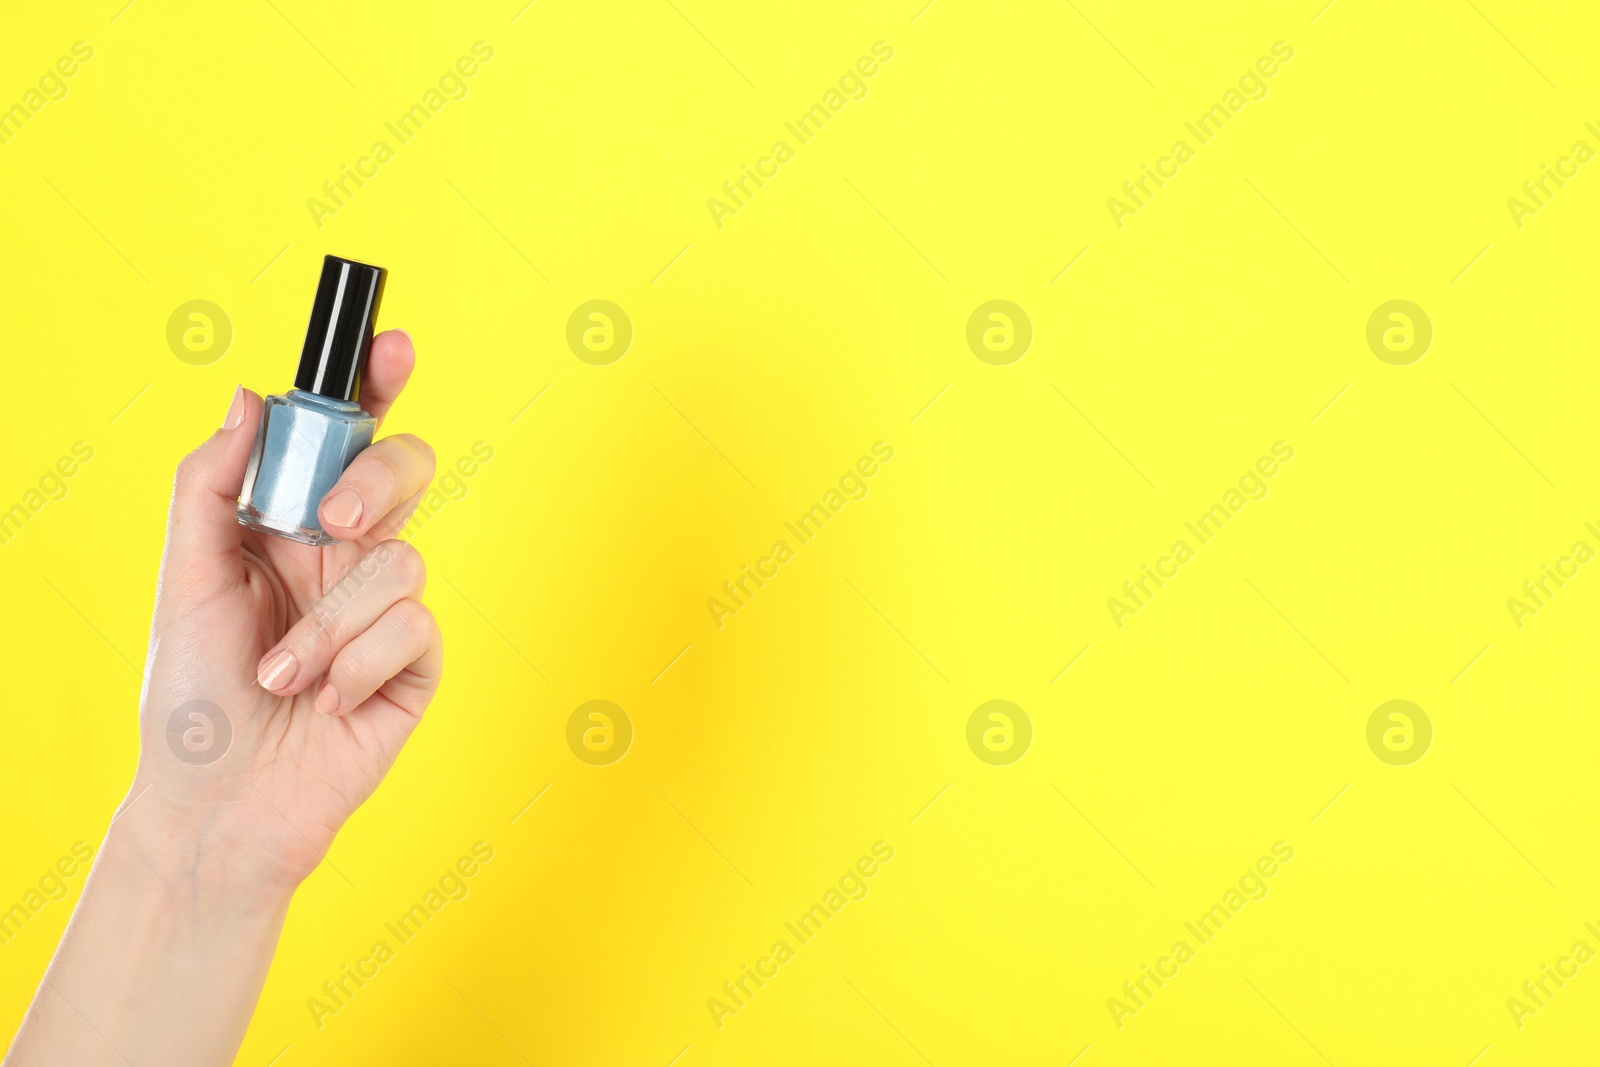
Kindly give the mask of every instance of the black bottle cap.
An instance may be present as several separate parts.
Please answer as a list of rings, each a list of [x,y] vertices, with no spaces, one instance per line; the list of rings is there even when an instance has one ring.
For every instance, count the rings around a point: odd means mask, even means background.
[[[339,400],[358,401],[361,381],[373,341],[373,325],[377,315],[387,272],[382,268],[329,255],[324,261],[295,382],[296,389]]]

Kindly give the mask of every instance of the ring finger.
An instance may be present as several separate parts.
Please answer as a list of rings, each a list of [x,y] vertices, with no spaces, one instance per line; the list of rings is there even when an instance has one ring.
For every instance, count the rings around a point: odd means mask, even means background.
[[[420,595],[426,583],[425,569],[419,552],[406,541],[384,541],[355,564],[259,661],[257,680],[262,687],[281,696],[301,693],[326,672],[342,648],[366,631],[396,603]]]

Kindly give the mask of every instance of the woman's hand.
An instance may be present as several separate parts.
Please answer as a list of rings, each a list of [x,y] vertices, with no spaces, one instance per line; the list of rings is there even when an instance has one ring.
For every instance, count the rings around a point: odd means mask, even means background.
[[[262,398],[239,388],[218,432],[181,462],[175,483],[141,699],[141,752],[133,786],[112,820],[71,922],[8,1056],[6,1066],[232,1063],[261,990],[293,890],[322,860],[337,830],[383,779],[438,688],[442,653],[438,626],[420,602],[425,572],[416,549],[393,539],[432,479],[435,458],[426,444],[405,434],[379,440],[357,457],[318,509],[323,528],[342,543],[320,549],[248,530],[236,522],[236,505],[262,410]],[[374,340],[360,403],[381,422],[408,379],[415,359],[408,335],[392,330]]]
[[[220,430],[179,464],[157,597],[141,712],[142,750],[137,776],[123,809],[139,823],[191,829],[179,842],[198,851],[177,862],[239,865],[271,884],[295,885],[319,864],[339,827],[380,783],[435,693],[442,665],[441,634],[420,600],[426,575],[419,552],[394,539],[434,475],[434,456],[427,444],[407,434],[380,439],[358,456],[319,507],[323,528],[342,543],[320,549],[244,528],[235,519],[236,504],[262,409],[261,397],[240,388]],[[378,335],[372,348],[360,403],[381,423],[411,374],[415,359],[409,336],[397,330]]]

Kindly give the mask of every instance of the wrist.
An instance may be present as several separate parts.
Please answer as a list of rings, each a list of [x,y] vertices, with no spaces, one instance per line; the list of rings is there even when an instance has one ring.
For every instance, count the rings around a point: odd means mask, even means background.
[[[254,839],[228,804],[202,806],[168,796],[157,782],[136,783],[126,799],[120,804],[107,830],[102,854],[123,869],[138,869],[155,891],[174,899],[193,898],[239,916],[253,912],[281,915],[306,872],[276,856]]]
[[[293,883],[252,877],[258,869],[243,852],[222,845],[215,831],[217,820],[191,817],[200,809],[185,809],[141,779],[112,820],[45,982],[12,1047],[9,1063],[94,1065],[153,1064],[220,1064],[233,1062],[262,988],[289,904]]]

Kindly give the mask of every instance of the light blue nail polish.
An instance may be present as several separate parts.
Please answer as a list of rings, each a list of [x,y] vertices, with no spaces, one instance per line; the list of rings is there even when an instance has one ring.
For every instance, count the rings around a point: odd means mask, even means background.
[[[322,498],[331,491],[353,459],[372,442],[377,420],[358,404],[361,380],[372,342],[373,328],[387,272],[380,268],[327,255],[323,268],[293,391],[267,397],[239,499],[238,521],[247,527],[315,546],[338,543],[322,529],[317,513]]]
[[[354,401],[341,401],[297,389],[285,394],[266,398],[256,445],[247,472],[239,509],[240,521],[247,526],[313,545],[335,544],[338,540],[323,532],[317,514],[320,501],[330,492],[352,460],[372,442],[377,421]]]

